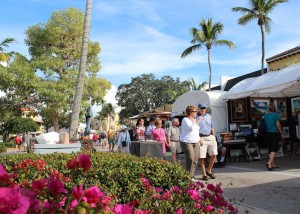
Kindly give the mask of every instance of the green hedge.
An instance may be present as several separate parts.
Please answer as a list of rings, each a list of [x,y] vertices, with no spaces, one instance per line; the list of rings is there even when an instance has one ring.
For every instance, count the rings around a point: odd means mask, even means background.
[[[7,151],[7,147],[1,143],[0,146],[0,153],[6,152]]]
[[[174,186],[186,187],[190,184],[189,175],[181,166],[172,164],[165,160],[148,158],[141,158],[130,155],[126,155],[118,153],[91,153],[92,167],[86,174],[80,173],[75,170],[70,170],[66,168],[67,161],[79,154],[68,154],[58,153],[42,155],[28,154],[22,154],[1,156],[0,161],[6,168],[9,172],[19,173],[18,182],[21,184],[26,178],[29,182],[47,176],[56,169],[62,174],[62,177],[69,177],[78,183],[82,183],[88,186],[98,185],[102,190],[108,193],[108,195],[117,196],[118,203],[126,203],[133,200],[141,198],[143,192],[141,186],[141,177],[146,177],[153,186],[161,187],[163,189],[169,189]],[[33,161],[40,159],[46,162],[46,170],[38,170],[34,166],[21,169],[15,166],[28,158]]]

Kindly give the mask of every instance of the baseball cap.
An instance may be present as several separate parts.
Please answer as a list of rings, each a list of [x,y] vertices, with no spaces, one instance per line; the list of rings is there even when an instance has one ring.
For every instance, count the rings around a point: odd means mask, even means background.
[[[199,103],[201,104],[198,104],[198,108],[206,108],[206,104],[203,103]]]

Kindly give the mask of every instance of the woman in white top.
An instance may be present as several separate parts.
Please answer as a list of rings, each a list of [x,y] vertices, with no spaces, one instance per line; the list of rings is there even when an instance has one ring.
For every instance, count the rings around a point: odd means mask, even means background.
[[[130,153],[129,149],[131,144],[130,136],[128,130],[129,129],[125,126],[123,126],[120,130],[119,136],[118,137],[117,144],[119,147],[121,152],[124,153]]]
[[[201,119],[200,117],[198,120],[195,119],[197,115],[197,108],[194,106],[188,106],[186,109],[186,113],[187,117],[186,117],[182,120],[180,138],[180,144],[184,153],[185,153],[186,161],[186,170],[189,171],[192,181],[194,181],[194,176],[197,164],[197,161],[199,157],[199,144],[200,140],[199,131],[199,125],[198,125]]]

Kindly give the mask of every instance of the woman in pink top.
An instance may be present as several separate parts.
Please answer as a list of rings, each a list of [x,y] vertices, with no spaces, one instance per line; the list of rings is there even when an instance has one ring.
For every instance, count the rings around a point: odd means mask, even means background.
[[[161,142],[162,142],[162,152],[164,156],[166,152],[166,143],[169,148],[169,145],[166,140],[165,135],[165,131],[162,127],[161,129],[162,123],[162,122],[159,118],[155,120],[155,126],[156,126],[152,131],[151,135],[151,139],[154,140]]]

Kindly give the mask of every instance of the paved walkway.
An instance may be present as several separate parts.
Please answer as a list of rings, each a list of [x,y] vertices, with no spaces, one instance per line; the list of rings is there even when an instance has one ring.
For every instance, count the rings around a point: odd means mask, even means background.
[[[213,169],[216,179],[209,179],[209,181],[207,182],[216,184],[221,182],[224,190],[224,197],[231,199],[235,199],[240,213],[266,214],[269,213],[292,214],[300,214],[300,156],[296,157],[289,156],[287,157],[277,158],[277,164],[281,167],[273,171],[268,171],[265,165],[268,159],[262,159],[258,161],[246,162],[233,162],[229,163],[223,168],[215,168]],[[200,179],[202,176],[199,166],[196,171],[196,177]],[[183,160],[181,164],[185,164]]]

